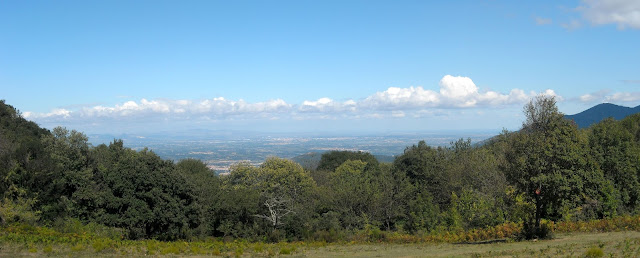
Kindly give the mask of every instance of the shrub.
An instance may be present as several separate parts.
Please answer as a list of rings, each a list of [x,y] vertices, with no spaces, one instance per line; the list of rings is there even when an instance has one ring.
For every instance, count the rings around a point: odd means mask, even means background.
[[[59,232],[64,233],[76,234],[83,235],[81,234],[97,237],[103,237],[115,240],[119,240],[123,239],[124,234],[122,229],[111,227],[106,226],[92,222],[84,225],[84,223],[78,219],[72,218],[66,218],[64,219],[59,219],[54,222],[53,228]]]
[[[602,249],[597,247],[592,247],[594,248],[589,249],[585,254],[586,257],[603,257],[604,255],[604,253]]]
[[[328,231],[324,230],[320,230],[313,233],[313,239],[317,241],[323,241],[328,243],[333,242],[337,242],[340,238],[339,234],[334,230],[330,230]]]
[[[25,223],[30,225],[34,225],[39,219],[40,211],[36,211],[32,208],[36,201],[35,199],[27,199],[19,197],[15,200],[7,198],[0,200],[0,224],[9,224],[17,222]]]
[[[79,243],[71,247],[71,251],[76,252],[84,251],[85,250],[85,246],[83,244]]]
[[[534,223],[528,222],[524,223],[521,231],[517,238],[522,239],[530,240],[531,239],[551,239],[553,236],[552,224],[546,221],[542,221],[539,228],[536,228]]]
[[[280,249],[279,254],[283,255],[287,255],[291,254],[294,250],[294,248],[292,247],[290,248],[284,247]]]

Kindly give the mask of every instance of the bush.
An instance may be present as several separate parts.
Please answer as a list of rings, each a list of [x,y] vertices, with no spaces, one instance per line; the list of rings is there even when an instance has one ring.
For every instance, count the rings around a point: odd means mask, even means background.
[[[325,230],[321,230],[313,233],[313,239],[317,241],[323,241],[328,243],[332,242],[336,242],[340,239],[340,235],[334,230],[328,230],[330,231]]]
[[[124,235],[124,231],[122,229],[111,227],[106,226],[92,222],[84,225],[84,223],[78,219],[73,218],[57,219],[53,224],[53,228],[59,232],[63,233],[67,233],[76,234],[83,235],[81,234],[97,237],[103,237],[115,240],[123,239]]]
[[[534,223],[528,222],[524,223],[521,232],[517,238],[520,239],[530,240],[533,239],[552,239],[553,235],[552,227],[548,221],[542,221],[539,228],[536,228]]]
[[[18,222],[28,224],[34,226],[39,219],[40,211],[36,211],[32,209],[32,208],[35,203],[35,199],[26,199],[19,196],[16,200],[5,198],[2,200],[0,200],[0,224],[4,225]]]
[[[602,249],[600,248],[594,247],[590,249],[585,253],[586,258],[587,257],[603,257],[604,255],[604,253]]]
[[[287,233],[283,231],[278,229],[274,229],[267,234],[266,239],[268,242],[275,243],[280,242],[281,240],[285,239],[285,234]]]

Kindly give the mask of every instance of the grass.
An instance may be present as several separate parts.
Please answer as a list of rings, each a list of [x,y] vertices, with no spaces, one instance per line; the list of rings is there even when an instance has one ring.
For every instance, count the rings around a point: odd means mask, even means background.
[[[87,257],[140,256],[188,256],[261,257],[281,256],[304,257],[423,257],[428,256],[455,257],[512,256],[521,257],[640,257],[640,216],[580,222],[548,223],[556,236],[553,240],[516,242],[512,240],[521,229],[521,225],[508,223],[494,227],[466,231],[442,232],[420,235],[409,235],[396,232],[380,232],[379,236],[372,237],[370,232],[364,231],[337,243],[315,242],[286,242],[276,243],[250,242],[240,239],[229,241],[223,241],[219,238],[210,238],[199,241],[179,241],[167,242],[152,240],[127,240],[123,238],[120,230],[91,224],[87,225],[72,221],[60,227],[53,228],[16,224],[0,227],[0,257],[53,256]],[[477,244],[493,239],[502,239],[505,243]]]
[[[521,257],[610,257],[640,257],[640,232],[634,231],[624,232],[558,234],[554,240],[516,242],[475,245],[471,244],[382,244],[348,245],[334,245],[305,251],[303,256],[312,257],[492,257],[496,256]]]
[[[151,240],[127,241],[129,240],[114,241],[108,244],[92,242],[48,243],[25,243],[10,241],[0,241],[0,257],[67,256],[80,257],[95,256],[102,257],[125,256],[142,256],[146,255],[163,256],[221,256],[226,257],[281,256],[304,257],[491,257],[495,256],[524,257],[640,257],[640,232],[634,231],[621,231],[623,232],[558,234],[554,240],[514,242],[486,244],[417,243],[404,244],[390,243],[370,243],[366,244],[350,243],[337,243],[333,244],[319,243],[251,243],[239,241],[229,242],[208,241],[192,242],[162,242]]]

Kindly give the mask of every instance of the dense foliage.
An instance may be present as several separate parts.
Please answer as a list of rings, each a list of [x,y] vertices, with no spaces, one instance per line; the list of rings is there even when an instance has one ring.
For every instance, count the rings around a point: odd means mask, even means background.
[[[265,241],[302,240],[336,241],[363,232],[371,239],[383,238],[392,234],[432,235],[447,232],[468,232],[512,225],[525,231],[526,238],[540,236],[547,226],[552,229],[565,223],[640,214],[640,113],[619,121],[608,119],[587,129],[580,129],[558,112],[553,98],[540,96],[524,107],[527,119],[519,131],[502,133],[481,146],[472,146],[470,140],[461,139],[446,147],[433,147],[422,141],[408,148],[391,163],[379,163],[371,154],[362,152],[334,151],[323,154],[317,168],[310,170],[286,159],[270,158],[258,167],[243,163],[232,166],[230,175],[218,176],[200,160],[188,159],[175,162],[164,160],[149,150],[136,151],[126,147],[120,139],[93,147],[83,133],[58,127],[50,131],[22,118],[18,110],[0,101],[0,223],[6,225],[17,222],[50,226],[71,219],[87,224],[121,228],[126,238],[167,240],[206,237],[240,238]]]

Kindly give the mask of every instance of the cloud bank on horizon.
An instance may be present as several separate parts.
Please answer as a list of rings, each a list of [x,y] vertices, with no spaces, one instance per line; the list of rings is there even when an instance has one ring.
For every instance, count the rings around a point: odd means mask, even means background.
[[[416,116],[423,114],[430,109],[459,109],[483,107],[500,108],[523,104],[535,95],[542,94],[563,98],[550,89],[540,92],[526,92],[520,89],[513,89],[507,93],[492,91],[481,91],[470,77],[446,75],[439,81],[439,92],[418,86],[405,88],[391,87],[384,91],[375,93],[363,99],[339,101],[324,97],[314,100],[307,100],[300,103],[289,103],[281,99],[268,100],[261,102],[250,103],[243,100],[230,100],[223,97],[202,100],[144,99],[137,101],[132,100],[112,106],[98,105],[71,110],[62,108],[54,109],[47,113],[24,112],[23,117],[40,122],[56,122],[80,120],[86,121],[97,120],[155,120],[170,119],[201,120],[217,120],[251,118],[264,118],[268,119],[286,117],[301,120],[308,118],[362,117],[375,118],[387,117],[376,112],[388,113],[389,117],[403,117],[412,112]]]
[[[470,77],[445,75],[439,82],[439,91],[427,89],[420,86],[403,88],[391,87],[384,91],[376,92],[364,98],[340,101],[325,97],[314,100],[306,100],[301,103],[289,103],[282,99],[274,99],[251,103],[243,100],[231,100],[223,97],[195,100],[173,99],[131,100],[110,106],[94,105],[74,109],[58,108],[46,113],[22,112],[25,118],[41,123],[52,124],[71,124],[75,123],[90,124],[108,124],[114,122],[143,123],[163,121],[204,122],[260,119],[265,120],[315,120],[360,119],[379,120],[388,119],[451,116],[446,110],[473,110],[485,108],[498,109],[517,108],[539,94],[553,96],[561,102],[578,102],[587,104],[605,102],[640,102],[640,92],[613,92],[605,90],[582,95],[576,98],[564,98],[551,89],[539,92],[522,90],[516,88],[505,93],[488,90],[481,90]],[[477,115],[485,115],[482,111]]]

